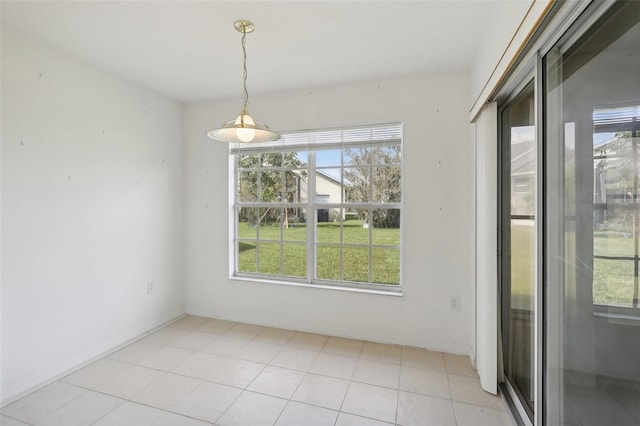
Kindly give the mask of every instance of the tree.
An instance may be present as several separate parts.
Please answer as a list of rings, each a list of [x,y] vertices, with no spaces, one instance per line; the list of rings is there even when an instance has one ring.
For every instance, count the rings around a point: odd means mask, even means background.
[[[345,150],[345,164],[344,175],[347,199],[351,202],[364,203],[397,203],[401,201],[401,174],[399,165],[400,159],[400,146],[395,146],[349,149]],[[377,208],[372,210],[364,209],[358,209],[358,213],[365,222],[379,228],[396,228],[400,226],[400,209]]]

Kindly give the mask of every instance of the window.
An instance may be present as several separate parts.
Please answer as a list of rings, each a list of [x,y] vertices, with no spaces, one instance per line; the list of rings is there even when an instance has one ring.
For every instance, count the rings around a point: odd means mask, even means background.
[[[286,133],[276,142],[246,145],[234,145],[231,150],[235,176],[232,180],[235,236],[234,243],[234,276],[280,281],[393,291],[400,291],[402,136],[402,125],[397,123],[363,127]]]
[[[594,206],[593,219],[593,303],[599,305],[638,308],[640,256],[639,244],[640,240],[639,200],[640,184],[639,180],[640,172],[638,142],[640,138],[640,105],[595,108],[593,114],[593,202]]]

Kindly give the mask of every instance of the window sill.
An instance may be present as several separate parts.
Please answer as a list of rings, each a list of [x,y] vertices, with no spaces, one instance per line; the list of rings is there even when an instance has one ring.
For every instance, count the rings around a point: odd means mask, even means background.
[[[623,325],[640,326],[640,315],[635,313],[628,313],[630,314],[622,313],[616,313],[600,311],[594,311],[593,313],[594,317],[599,318],[606,320],[610,323],[618,324]]]
[[[397,290],[375,289],[370,288],[352,287],[335,284],[337,285],[314,283],[300,282],[260,278],[251,276],[237,275],[231,275],[229,278],[236,281],[253,282],[265,284],[272,284],[289,286],[311,288],[332,290],[381,295],[387,296],[402,297],[403,293],[401,287]]]

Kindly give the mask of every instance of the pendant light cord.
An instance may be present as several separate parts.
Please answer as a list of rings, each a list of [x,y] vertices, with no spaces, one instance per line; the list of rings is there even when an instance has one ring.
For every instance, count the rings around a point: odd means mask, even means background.
[[[248,115],[247,108],[249,97],[246,82],[247,78],[247,74],[246,57],[247,59],[246,50],[246,29],[242,31],[242,37],[241,41],[243,53],[243,86],[244,100],[243,107],[241,113],[241,122],[244,127],[244,115]]]

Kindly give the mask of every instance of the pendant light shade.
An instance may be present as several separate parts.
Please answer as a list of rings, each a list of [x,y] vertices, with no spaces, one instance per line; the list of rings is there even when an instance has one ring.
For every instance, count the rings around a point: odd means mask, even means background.
[[[234,143],[265,142],[273,141],[279,139],[279,134],[270,130],[264,123],[254,120],[249,114],[241,114],[235,120],[229,121],[219,128],[209,131],[207,134],[210,138],[225,142]]]
[[[246,57],[246,34],[254,31],[255,27],[251,22],[244,20],[239,20],[234,23],[234,28],[242,34],[243,64],[243,78],[244,100],[242,110],[236,119],[226,122],[219,128],[211,130],[207,134],[210,138],[229,143],[236,143],[267,142],[277,140],[280,136],[278,133],[273,131],[265,124],[252,118],[247,110],[248,100],[248,93],[246,83],[247,76]]]

